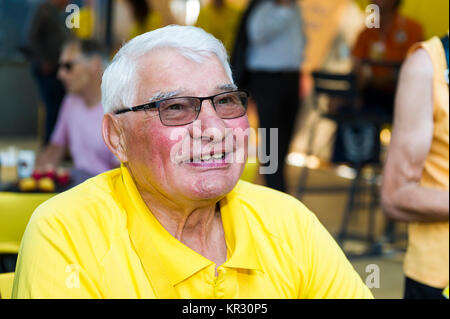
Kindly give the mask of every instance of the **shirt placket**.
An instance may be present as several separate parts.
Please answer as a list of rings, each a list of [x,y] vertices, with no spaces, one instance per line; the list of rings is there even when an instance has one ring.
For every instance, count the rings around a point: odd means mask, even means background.
[[[214,298],[222,299],[224,298],[228,299],[237,297],[238,287],[237,282],[236,269],[232,268],[222,267],[217,267],[218,275],[214,277],[213,284]]]

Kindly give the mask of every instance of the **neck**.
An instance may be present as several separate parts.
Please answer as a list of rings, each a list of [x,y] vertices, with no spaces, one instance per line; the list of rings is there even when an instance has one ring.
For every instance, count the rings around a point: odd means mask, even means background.
[[[212,203],[208,205],[196,207],[179,206],[178,208],[160,205],[165,201],[161,202],[150,200],[150,196],[143,196],[143,199],[147,206],[155,217],[166,230],[174,237],[182,243],[196,252],[214,262],[217,267],[224,263],[226,259],[226,249],[225,236],[220,213],[220,209],[217,203]]]
[[[220,210],[217,200],[202,202],[194,202],[190,199],[182,200],[178,198],[176,203],[163,194],[155,190],[151,192],[141,189],[137,186],[140,194],[149,209],[155,217],[168,232],[177,239],[184,243],[190,242],[194,239],[201,247],[206,248],[210,238],[217,226],[217,222],[221,223]]]
[[[189,211],[181,211],[167,210],[163,211],[159,210],[152,210],[155,216],[160,222],[175,238],[184,243],[188,243],[193,241],[197,242],[202,250],[206,250],[209,240],[211,237],[216,223],[220,217],[220,210],[216,209],[216,205],[213,204],[208,206],[196,208]]]
[[[202,201],[193,201],[191,198],[179,196],[175,200],[153,186],[148,184],[143,187],[136,183],[136,186],[144,202],[152,214],[167,231],[174,237],[188,247],[207,258],[215,263],[217,267],[225,262],[227,254],[227,250],[219,205],[218,205],[220,198]]]

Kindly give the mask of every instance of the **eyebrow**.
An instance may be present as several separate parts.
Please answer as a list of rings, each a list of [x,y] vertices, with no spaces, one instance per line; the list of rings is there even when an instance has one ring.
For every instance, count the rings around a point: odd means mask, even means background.
[[[152,102],[165,99],[174,97],[182,93],[182,90],[177,90],[173,91],[165,92],[160,91],[156,93],[152,96],[149,98],[148,102]],[[229,83],[231,84],[225,84],[219,85],[215,88],[222,91],[228,91],[237,90],[237,86],[233,84]]]
[[[161,92],[162,91],[155,93],[151,98],[150,96],[149,102],[151,102],[164,99],[170,98],[175,96],[181,93],[180,92],[178,89],[177,91]]]
[[[238,89],[236,85],[229,83],[231,84],[224,84],[217,86],[217,89],[222,90],[236,90]]]

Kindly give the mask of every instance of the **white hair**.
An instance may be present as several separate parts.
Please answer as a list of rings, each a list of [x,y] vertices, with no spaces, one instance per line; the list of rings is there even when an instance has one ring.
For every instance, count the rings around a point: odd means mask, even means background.
[[[215,54],[222,64],[232,84],[234,84],[226,50],[221,42],[213,36],[202,29],[191,26],[171,25],[137,36],[126,43],[117,53],[110,64],[103,73],[101,88],[102,94],[102,102],[104,113],[113,112],[125,107],[131,107],[135,98],[137,77],[137,67],[138,59],[156,49],[165,48],[173,48],[177,50],[185,57],[199,63],[203,62],[203,58]]]

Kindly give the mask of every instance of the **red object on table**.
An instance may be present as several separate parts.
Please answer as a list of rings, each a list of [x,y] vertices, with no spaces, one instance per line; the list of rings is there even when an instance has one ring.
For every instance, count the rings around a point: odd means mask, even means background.
[[[57,177],[57,183],[62,186],[65,186],[69,184],[69,175],[67,174],[60,176]]]
[[[39,170],[34,170],[32,174],[32,179],[33,177],[36,181],[43,177],[45,175]]]
[[[68,185],[70,180],[70,176],[68,171],[64,169],[59,169],[57,172],[56,176],[56,180],[59,186],[66,186]]]
[[[57,179],[56,178],[56,173],[54,169],[49,169],[51,170],[47,170],[44,175],[44,176],[49,178],[53,180]]]

